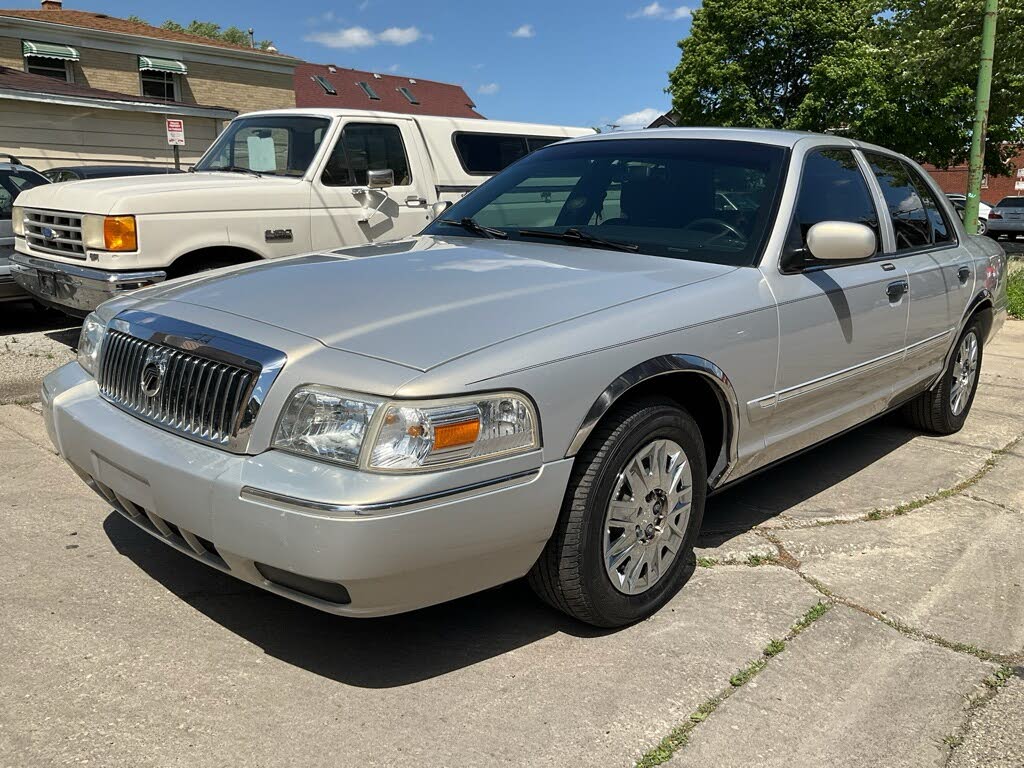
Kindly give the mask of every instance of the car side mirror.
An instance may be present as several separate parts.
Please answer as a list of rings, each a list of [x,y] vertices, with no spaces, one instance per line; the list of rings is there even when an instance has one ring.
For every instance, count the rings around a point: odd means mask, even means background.
[[[449,208],[453,205],[452,201],[445,200],[441,200],[431,204],[430,209],[432,219],[437,219]]]
[[[391,169],[383,169],[381,170],[368,170],[367,175],[367,187],[371,189],[386,189],[395,185],[394,171]]]
[[[813,257],[822,261],[861,261],[873,257],[877,251],[877,240],[874,231],[865,225],[857,223],[840,221],[824,221],[813,225],[809,230],[806,237],[807,248]]]

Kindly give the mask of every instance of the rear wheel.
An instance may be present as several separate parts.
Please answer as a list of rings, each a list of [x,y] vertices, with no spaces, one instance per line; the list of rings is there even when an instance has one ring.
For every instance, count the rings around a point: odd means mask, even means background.
[[[923,393],[905,406],[904,412],[909,421],[919,429],[937,434],[953,434],[961,429],[970,411],[977,389],[982,361],[983,332],[981,321],[977,317],[972,319],[959,338],[957,345],[938,386]]]
[[[673,402],[662,398],[646,398],[621,407],[606,418],[578,456],[555,531],[528,577],[532,587],[547,603],[584,622],[603,627],[623,626],[647,617],[668,602],[686,580],[688,560],[701,525],[706,491],[706,465],[702,438],[693,418]]]

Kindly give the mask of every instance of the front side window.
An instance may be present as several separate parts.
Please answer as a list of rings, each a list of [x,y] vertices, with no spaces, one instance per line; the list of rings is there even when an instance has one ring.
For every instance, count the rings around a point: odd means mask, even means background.
[[[195,171],[227,171],[289,176],[303,176],[313,160],[329,126],[329,119],[297,116],[264,116],[238,119],[231,122],[195,167]]]
[[[878,215],[866,181],[852,151],[843,149],[827,149],[814,152],[807,156],[802,174],[792,231],[787,246],[787,265],[798,267],[806,267],[819,263],[806,248],[807,234],[813,225],[826,221],[839,221],[863,224],[874,231],[876,245],[880,243]]]
[[[865,153],[882,190],[893,225],[897,252],[908,251],[952,242],[952,231],[929,188],[910,166],[896,158],[870,153]]]
[[[493,229],[490,235],[537,243],[561,242],[589,247],[610,247],[627,259],[634,253],[748,267],[758,262],[771,225],[788,155],[783,147],[737,141],[644,138],[563,143],[539,150],[498,175],[460,201],[424,231],[444,237],[479,237],[488,235],[474,230],[473,223]],[[743,202],[728,209],[721,204],[723,196]]]
[[[28,56],[25,60],[25,68],[27,73],[48,77],[67,82],[73,82],[72,70],[70,62],[60,59],[35,56]]]
[[[322,175],[322,183],[327,186],[366,186],[369,170],[393,170],[396,187],[411,184],[411,174],[399,126],[391,124],[368,124],[350,123],[345,126],[341,136],[335,146]]]
[[[177,74],[168,72],[144,70],[140,71],[141,95],[148,98],[167,101],[178,101],[180,91]]]

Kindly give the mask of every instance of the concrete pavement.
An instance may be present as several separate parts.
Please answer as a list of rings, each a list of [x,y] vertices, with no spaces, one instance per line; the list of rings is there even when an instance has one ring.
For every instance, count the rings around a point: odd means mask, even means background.
[[[710,500],[694,575],[670,605],[647,622],[616,632],[601,632],[574,623],[540,605],[520,583],[405,616],[357,621],[323,615],[247,586],[178,554],[111,512],[51,451],[38,414],[30,405],[0,406],[0,668],[0,766],[496,766],[646,766],[658,764],[732,766],[1015,766],[1022,766],[1024,630],[1024,443],[1024,323],[1010,323],[986,353],[979,396],[965,430],[950,438],[923,437],[886,418]]]

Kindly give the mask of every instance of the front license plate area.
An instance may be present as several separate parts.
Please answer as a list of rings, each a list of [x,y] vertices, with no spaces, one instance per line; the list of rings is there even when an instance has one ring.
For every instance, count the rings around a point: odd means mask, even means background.
[[[40,271],[38,274],[38,286],[41,294],[52,297],[56,297],[56,274]]]

